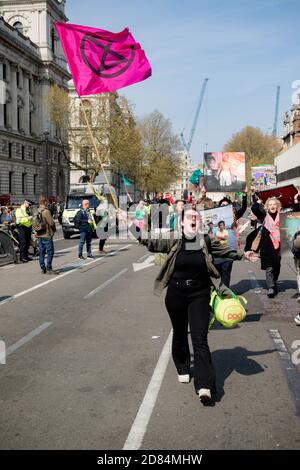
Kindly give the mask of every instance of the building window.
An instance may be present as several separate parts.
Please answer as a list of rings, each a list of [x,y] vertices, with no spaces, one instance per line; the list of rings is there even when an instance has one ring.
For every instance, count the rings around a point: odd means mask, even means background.
[[[32,134],[32,124],[33,118],[32,120],[33,116],[33,112],[31,110],[29,113],[29,133]]]
[[[33,162],[37,163],[36,162],[36,150],[34,147],[33,152]]]
[[[8,145],[8,158],[10,158],[11,160],[12,156],[12,144],[11,141]]]
[[[24,162],[25,159],[25,146],[22,145],[21,152],[21,157]]]
[[[4,126],[7,127],[8,125],[8,110],[7,105],[5,102],[3,106],[4,118]]]
[[[32,93],[32,79],[30,78],[29,77],[28,82],[29,93]]]
[[[17,123],[18,129],[20,132],[21,128],[21,108],[19,105],[17,108]]]
[[[6,80],[7,78],[7,66],[4,62],[2,65],[2,74],[3,80]]]
[[[14,191],[13,183],[14,183],[13,179],[14,172],[10,171],[9,174],[9,194],[12,194]]]
[[[61,152],[58,152],[58,161],[57,162],[60,167],[61,164]]]
[[[26,188],[27,190],[26,185],[27,175],[26,173],[22,173],[22,194],[25,194],[26,192]]]
[[[37,194],[38,176],[36,173],[34,176],[33,182],[34,190],[34,194]]]
[[[55,32],[54,28],[52,28],[51,33],[51,49],[53,54],[55,54]]]
[[[14,27],[16,28],[18,32],[23,34],[24,29],[23,24],[19,21],[18,21],[14,23],[13,26]]]
[[[17,86],[19,89],[20,85],[20,73],[18,70],[16,73],[16,80]]]

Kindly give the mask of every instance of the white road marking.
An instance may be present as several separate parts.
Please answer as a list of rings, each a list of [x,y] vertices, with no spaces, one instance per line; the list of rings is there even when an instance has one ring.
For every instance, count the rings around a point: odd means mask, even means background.
[[[279,330],[273,329],[271,330],[269,330],[270,335],[273,340],[273,341],[275,344],[279,354],[282,359],[291,359],[287,349],[283,340],[280,334]]]
[[[144,261],[149,255],[148,251],[147,253],[140,258],[136,261],[138,263]]]
[[[171,330],[160,356],[149,384],[144,397],[123,448],[123,450],[136,450],[140,449],[145,434],[156,402],[167,367],[169,361],[171,356],[171,352],[172,330]]]
[[[52,324],[52,322],[46,322],[41,325],[37,328],[32,331],[28,334],[12,345],[7,348],[6,351],[6,356],[10,355],[11,354],[19,348],[30,341],[36,336],[38,335]]]
[[[55,276],[51,279],[20,292],[12,296],[7,298],[4,300],[0,301],[0,306],[9,302],[11,302],[26,294],[36,290],[45,286],[53,282],[60,280],[64,277],[69,275],[84,267],[88,266],[97,262],[102,262],[108,257],[131,246],[130,244],[119,249],[109,253],[106,255],[88,262],[82,263],[69,271],[68,271],[57,276]]]
[[[67,248],[62,249],[57,251],[55,251],[54,255],[61,253],[63,253],[71,251],[78,249],[78,242],[75,246],[71,246]],[[120,246],[119,244],[116,244],[112,245],[105,245],[105,248],[115,247]],[[98,245],[98,243],[92,243],[92,247]],[[94,248],[96,249],[92,249],[93,252],[98,251],[98,249]]]
[[[288,386],[293,396],[295,406],[296,416],[300,417],[300,375],[298,370],[295,364],[294,364],[286,346],[280,334],[279,330],[275,329],[270,329],[269,333],[273,341],[277,351],[280,357],[285,375],[287,380]]]
[[[146,260],[142,262],[132,264],[133,268],[133,271],[136,272],[150,267],[156,265],[153,262],[155,258],[155,256],[153,255],[149,255]]]
[[[102,290],[107,286],[111,284],[114,280],[118,278],[129,270],[128,268],[125,268],[111,278],[106,281],[95,289],[85,296],[83,298],[84,300],[88,300],[89,299],[96,294]]]

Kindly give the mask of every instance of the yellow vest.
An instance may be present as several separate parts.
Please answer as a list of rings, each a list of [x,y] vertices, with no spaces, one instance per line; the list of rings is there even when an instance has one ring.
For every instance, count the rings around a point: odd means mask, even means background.
[[[16,219],[16,224],[19,225],[27,227],[31,227],[32,226],[32,222],[29,216],[24,207],[24,206],[19,207],[21,208],[16,209],[15,213]]]

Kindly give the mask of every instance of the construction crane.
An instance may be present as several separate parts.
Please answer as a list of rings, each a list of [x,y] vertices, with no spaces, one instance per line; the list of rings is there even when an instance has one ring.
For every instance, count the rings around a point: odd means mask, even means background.
[[[182,143],[187,152],[189,153],[193,140],[198,120],[203,101],[204,96],[208,80],[208,78],[205,78],[203,82],[202,88],[201,90],[200,97],[198,105],[194,119],[189,138],[188,142],[186,142],[183,132],[185,131],[183,130],[180,134],[182,142]]]
[[[278,116],[279,105],[280,93],[280,86],[277,86],[276,98],[275,113],[273,129],[272,133],[273,137],[276,137],[277,135]]]

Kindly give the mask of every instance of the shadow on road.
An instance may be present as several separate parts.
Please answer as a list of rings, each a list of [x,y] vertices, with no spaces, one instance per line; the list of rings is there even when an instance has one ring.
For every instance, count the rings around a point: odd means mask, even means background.
[[[7,296],[0,296],[0,302],[1,302],[8,299],[12,298],[14,296],[9,295]]]
[[[264,368],[251,357],[256,356],[261,356],[276,352],[276,349],[269,349],[258,351],[250,351],[242,347],[236,347],[231,349],[226,349],[214,351],[212,354],[212,360],[216,370],[217,384],[217,394],[213,397],[212,404],[220,402],[225,393],[224,389],[225,383],[228,378],[233,372],[237,372],[239,374],[247,376],[255,375],[264,372]]]
[[[214,367],[216,371],[216,385],[217,393],[211,397],[213,399],[204,406],[215,406],[216,403],[221,401],[225,393],[224,389],[225,383],[232,373],[236,372],[241,375],[250,376],[265,372],[263,367],[248,356],[261,356],[272,353],[277,352],[277,349],[269,349],[258,351],[250,351],[242,347],[234,347],[236,348],[217,350],[211,354]],[[192,378],[194,374],[194,357],[191,353],[191,370],[190,372]]]
[[[245,279],[244,279],[231,286],[231,289],[238,295],[242,295],[247,292],[251,290],[251,285],[249,280]]]

